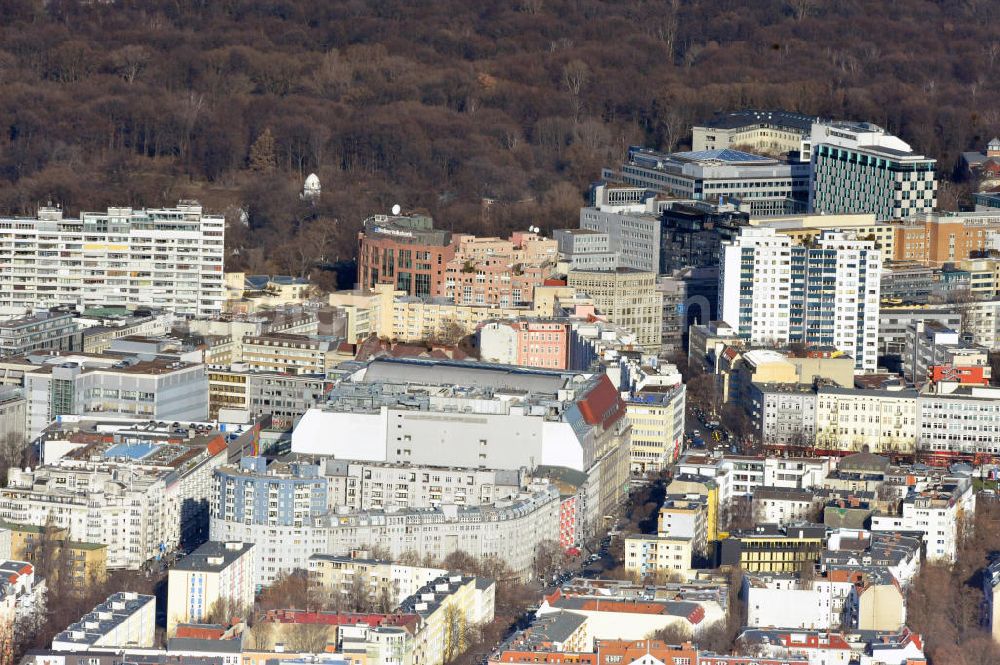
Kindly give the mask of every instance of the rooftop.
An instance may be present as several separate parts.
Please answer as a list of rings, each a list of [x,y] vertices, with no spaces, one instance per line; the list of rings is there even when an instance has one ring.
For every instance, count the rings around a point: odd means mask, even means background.
[[[203,544],[190,554],[181,559],[171,570],[179,571],[220,572],[228,567],[255,546],[251,543],[209,541]]]
[[[138,594],[130,592],[118,592],[113,594],[76,622],[72,624],[53,638],[53,643],[74,644],[82,646],[93,644],[116,628],[122,623],[149,605],[155,606],[155,596]]]

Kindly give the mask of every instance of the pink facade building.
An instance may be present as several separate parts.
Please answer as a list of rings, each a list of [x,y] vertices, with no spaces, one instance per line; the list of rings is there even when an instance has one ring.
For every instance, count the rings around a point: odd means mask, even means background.
[[[499,321],[486,323],[480,327],[479,334],[480,358],[485,361],[528,367],[551,369],[566,369],[570,368],[571,324],[565,321],[540,319],[533,320]]]
[[[491,237],[482,238],[469,235],[455,235],[452,242],[455,254],[446,264],[443,282],[437,295],[448,297],[458,304],[469,304],[510,306],[533,300],[535,287],[542,285],[552,272],[557,256],[557,242],[534,234],[518,232],[507,239]]]

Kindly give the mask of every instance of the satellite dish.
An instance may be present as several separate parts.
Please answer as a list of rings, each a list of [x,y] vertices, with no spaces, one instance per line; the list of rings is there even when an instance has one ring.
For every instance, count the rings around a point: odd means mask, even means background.
[[[401,206],[398,204],[394,204],[392,207],[391,211],[394,216],[398,216],[400,214],[401,210]]]

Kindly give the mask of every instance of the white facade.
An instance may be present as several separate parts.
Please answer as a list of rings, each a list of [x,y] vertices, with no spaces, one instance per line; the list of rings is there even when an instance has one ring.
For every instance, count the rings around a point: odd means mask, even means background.
[[[955,485],[938,490],[931,489],[909,496],[903,501],[901,515],[873,515],[871,526],[871,531],[913,531],[923,533],[927,560],[953,563],[956,559],[959,529],[963,528],[962,517],[973,514],[975,510],[975,496],[971,482],[965,479]]]
[[[258,584],[267,585],[283,572],[297,568],[308,569],[310,556],[323,553],[344,556],[355,550],[385,549],[393,560],[411,552],[422,558],[428,556],[440,561],[450,553],[461,550],[475,557],[495,556],[507,563],[516,575],[524,579],[531,579],[536,548],[543,541],[560,539],[560,498],[555,486],[547,486],[533,494],[521,496],[515,500],[477,508],[459,508],[454,505],[433,509],[388,512],[370,511],[335,513],[326,518],[318,518],[312,525],[290,526],[246,523],[212,516],[209,536],[214,540],[236,540],[255,544],[255,576]]]
[[[52,647],[53,651],[86,651],[91,649],[126,648],[149,648],[155,645],[155,615],[156,597],[128,592],[117,592],[53,638]]]
[[[814,580],[809,588],[804,588],[797,578],[791,576],[769,577],[748,575],[744,587],[747,609],[747,626],[759,628],[816,629],[827,630],[841,627],[843,609],[852,587],[852,582],[831,582],[827,580]]]
[[[27,427],[32,439],[61,415],[95,415],[101,417],[122,416],[172,422],[206,421],[208,417],[208,379],[203,365],[159,360],[143,361],[113,356],[55,356],[47,360],[42,370],[25,373],[24,382],[27,404]]]
[[[172,635],[178,623],[204,623],[216,602],[222,599],[230,601],[237,608],[249,610],[253,605],[256,586],[253,574],[252,545],[238,542],[217,542],[209,541],[184,558],[168,572],[167,617],[167,634]]]
[[[876,368],[881,265],[881,255],[873,241],[858,239],[852,234],[824,231],[814,245],[804,247],[771,227],[747,227],[734,240],[723,243],[719,279],[719,318],[733,327],[741,338],[757,345],[785,345],[792,342],[832,346],[854,358],[858,369],[872,371]]]
[[[604,187],[600,186],[595,189],[596,206],[581,208],[580,219],[580,229],[591,231],[607,235],[609,251],[617,254],[618,263],[616,267],[625,267],[648,272],[658,273],[660,268],[660,246],[661,224],[658,214],[658,205],[655,197],[651,197],[640,203],[608,203]]]
[[[209,316],[221,313],[225,295],[223,273],[225,218],[203,214],[200,204],[182,201],[176,208],[139,210],[128,208],[110,208],[104,213],[83,213],[79,219],[66,219],[59,208],[40,208],[36,218],[0,218],[0,313],[17,314],[33,308],[70,304],[85,308],[116,306],[127,307],[153,306],[188,316]]]

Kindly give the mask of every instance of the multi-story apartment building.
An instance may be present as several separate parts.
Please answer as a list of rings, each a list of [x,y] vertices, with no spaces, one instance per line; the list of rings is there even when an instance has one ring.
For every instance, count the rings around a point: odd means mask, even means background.
[[[804,162],[780,160],[726,147],[667,154],[636,146],[630,146],[624,163],[617,169],[602,169],[603,180],[640,187],[679,198],[713,202],[724,200],[735,202],[752,215],[759,216],[789,214],[805,211],[809,195],[810,165]]]
[[[109,436],[100,431],[74,433],[72,450],[54,462],[31,468],[10,470],[7,486],[0,491],[0,519],[19,524],[51,527],[65,531],[64,540],[107,544],[107,568],[137,570],[146,562],[169,551],[196,543],[206,537],[208,524],[208,502],[211,494],[213,470],[226,461],[227,447],[225,437],[218,432],[174,434],[172,439],[146,438],[140,429],[118,436]]]
[[[434,580],[449,573],[446,569],[405,564],[356,556],[352,555],[340,556],[325,554],[315,554],[308,558],[309,585],[333,598],[338,596],[345,597],[359,590],[370,601],[377,604],[383,599],[388,599],[390,607],[382,608],[386,611],[394,610],[406,599]]]
[[[1000,453],[1000,392],[998,388],[963,385],[953,382],[941,382],[932,389],[925,389],[918,399],[918,417],[917,446],[927,460],[939,459],[945,462],[958,458],[974,461],[978,455],[995,459]]]
[[[349,358],[337,356],[338,342],[301,335],[281,333],[269,333],[269,334],[244,337],[242,347],[242,361],[253,371],[295,375],[324,375],[328,369],[338,361]]]
[[[442,505],[476,506],[490,504],[515,497],[527,488],[527,478],[521,469],[501,470],[413,465],[406,463],[393,464],[330,459],[325,459],[321,471],[328,484],[328,501],[330,505],[343,506],[352,510],[383,510],[436,507]]]
[[[245,457],[244,469],[237,471],[227,467],[218,473],[218,499],[214,502],[211,529],[212,539],[234,539],[255,544],[255,575],[258,584],[267,585],[283,572],[298,568],[307,569],[310,555],[324,553],[345,556],[356,550],[386,550],[392,560],[409,554],[441,560],[453,552],[461,550],[475,557],[495,556],[507,563],[517,576],[528,580],[532,577],[536,550],[543,541],[558,541],[560,532],[560,494],[554,485],[542,485],[535,491],[489,505],[462,507],[453,504],[436,508],[353,511],[329,509],[326,503],[326,483],[318,474],[318,466],[300,465],[299,477],[248,469]],[[235,486],[252,487],[262,482],[275,489],[263,495],[255,488],[248,497],[259,507],[254,511]]]
[[[480,357],[484,361],[548,369],[564,370],[570,367],[572,324],[569,320],[549,319],[521,319],[512,321],[501,321],[485,323],[478,330]]]
[[[984,347],[962,341],[960,333],[933,321],[914,321],[908,326],[906,344],[902,358],[903,373],[906,380],[914,384],[918,389],[927,383],[945,381],[969,384],[987,385],[991,375],[988,350]]]
[[[681,579],[686,579],[690,576],[692,567],[692,539],[679,536],[636,535],[625,537],[624,567],[626,571],[635,574],[641,579],[651,576],[674,576]]]
[[[819,239],[825,231],[850,232],[857,237],[873,241],[877,249],[881,250],[884,262],[895,260],[895,236],[898,223],[876,220],[876,216],[870,213],[831,214],[812,213],[808,214],[777,216],[761,218],[751,218],[748,223],[752,226],[772,228],[779,233],[790,236],[797,244],[809,244]]]
[[[372,289],[378,284],[389,284],[409,295],[426,297],[442,292],[446,265],[455,254],[450,231],[434,229],[432,218],[422,215],[394,215],[375,215],[364,221],[364,230],[359,233],[358,270],[358,283],[361,288]]]
[[[893,258],[898,261],[912,261],[940,268],[944,263],[961,261],[985,252],[990,248],[990,242],[1000,230],[1000,211],[976,212],[934,212],[928,209],[925,214],[916,215],[893,225],[895,236]]]
[[[612,202],[606,185],[598,185],[594,189],[595,206],[581,208],[580,216],[580,229],[606,235],[610,251],[617,254],[617,262],[612,268],[624,267],[657,273],[660,268],[661,203],[651,192],[639,203]]]
[[[39,351],[83,351],[83,333],[72,312],[52,311],[54,312],[41,312],[18,318],[0,321],[0,356],[16,356]]]
[[[228,367],[210,366],[207,371],[209,382],[209,418],[217,418],[222,409],[245,411],[256,417],[269,415],[289,423],[307,410],[321,403],[332,384],[324,374],[287,374],[275,372],[257,372],[246,369],[244,363]]]
[[[225,218],[204,214],[199,203],[182,200],[176,208],[135,210],[123,207],[110,208],[105,212],[84,212],[76,219],[64,218],[61,208],[40,207],[36,218],[0,218],[0,313],[20,313],[40,307],[75,305],[83,308],[117,306],[131,308],[154,306],[185,316],[209,316],[221,313],[225,297],[223,273]]]
[[[581,536],[588,539],[606,516],[613,514],[624,499],[627,486],[630,431],[624,402],[607,376],[536,370],[453,361],[376,359],[334,388],[325,407],[308,410],[292,432],[293,453],[333,455],[339,459],[475,468],[535,470],[538,466],[565,467],[587,475],[581,491]]]
[[[956,478],[947,477],[918,491],[910,491],[901,502],[898,515],[872,515],[871,531],[919,532],[923,534],[927,560],[955,563],[958,544],[962,536],[963,516],[975,513],[976,498],[971,481],[968,477]]]
[[[752,530],[734,533],[721,542],[721,563],[725,565],[738,566],[748,572],[769,572],[774,573],[789,572],[798,572],[804,564],[810,565],[819,558],[823,550],[827,529],[821,525],[791,526],[759,525]]]
[[[590,296],[598,310],[610,321],[635,333],[639,345],[652,353],[659,353],[662,337],[663,296],[657,289],[656,273],[628,268],[619,268],[613,271],[593,271],[571,270],[568,276],[569,286]]]
[[[662,471],[666,465],[676,461],[683,448],[685,428],[686,387],[682,384],[657,390],[643,390],[626,400],[626,410],[632,427],[630,441],[630,469],[635,474]]]
[[[417,614],[422,620],[422,629],[416,637],[414,662],[423,665],[443,665],[462,653],[470,646],[467,634],[476,627],[490,622],[494,619],[495,599],[495,583],[490,580],[453,574],[436,578],[401,603],[400,611]]]
[[[869,123],[835,122],[816,122],[811,129],[811,181],[809,201],[811,211],[830,213],[873,213],[878,220],[900,219],[934,211],[937,201],[936,160],[915,153],[906,142]]]
[[[0,526],[9,536],[10,540],[5,557],[37,564],[42,557],[52,557],[64,565],[52,568],[46,578],[46,585],[51,589],[61,582],[60,587],[81,596],[89,592],[95,584],[104,583],[107,578],[107,545],[100,543],[90,543],[67,540],[67,529],[0,521]]]
[[[253,605],[256,586],[253,576],[252,544],[236,542],[222,542],[208,541],[183,558],[169,570],[167,589],[167,633],[172,636],[179,623],[205,623],[217,601],[226,601],[237,611],[249,611]],[[226,620],[236,617],[225,617]]]
[[[533,302],[533,289],[543,284],[555,269],[557,256],[557,241],[544,238],[534,233],[516,232],[508,239],[459,235],[454,236],[452,243],[455,248],[454,257],[446,263],[444,287],[430,295],[447,297],[457,304],[496,305],[503,307]]]
[[[586,229],[559,229],[553,231],[553,239],[557,241],[558,252],[561,260],[571,269],[596,270],[611,270],[618,267],[618,253],[612,250],[610,237],[608,233]]]
[[[208,415],[208,382],[204,366],[196,363],[177,362],[163,359],[141,360],[136,356],[93,355],[50,355],[36,364],[20,358],[17,363],[26,369],[23,378],[27,407],[27,427],[31,437],[37,436],[54,420],[63,415],[118,415],[168,421],[205,421]]]
[[[804,142],[809,143],[812,125],[818,118],[794,112],[779,110],[748,110],[725,113],[719,113],[707,122],[692,127],[692,149],[696,151],[730,148],[748,149],[760,154],[779,155],[802,151]]]
[[[780,345],[797,342],[821,346],[831,346],[853,357],[858,370],[874,370],[876,366],[881,255],[872,241],[858,239],[850,234],[825,231],[815,245],[797,245],[789,238],[769,228],[746,228],[739,238],[723,246],[723,259],[719,276],[720,318],[733,326],[741,337],[755,344]]]
[[[57,652],[62,651],[113,649],[131,648],[135,649],[154,648],[156,624],[155,618],[156,596],[124,592],[116,592],[53,638],[52,649]]]

